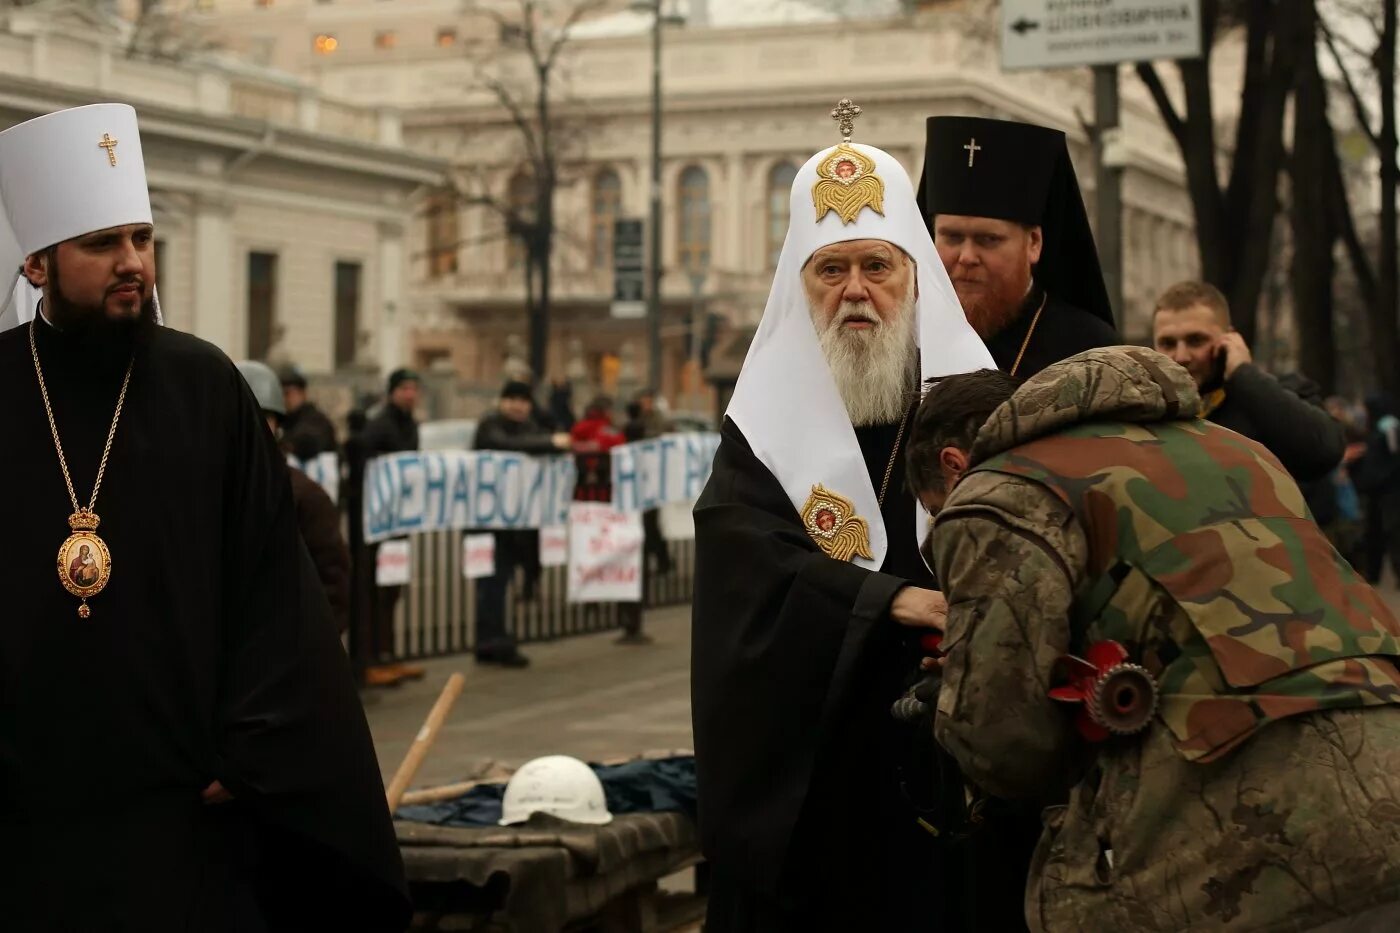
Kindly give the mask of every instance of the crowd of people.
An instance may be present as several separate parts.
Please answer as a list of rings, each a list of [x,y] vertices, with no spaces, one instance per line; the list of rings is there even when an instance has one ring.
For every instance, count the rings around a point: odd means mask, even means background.
[[[540,405],[529,382],[511,379],[503,386],[495,407],[476,423],[472,449],[516,452],[533,455],[573,454],[579,475],[574,497],[577,501],[610,501],[610,451],[623,443],[660,436],[672,427],[657,407],[655,393],[644,389],[627,406],[624,419],[617,419],[612,398],[602,395],[593,398],[576,418],[569,382],[551,382],[547,405]],[[418,411],[422,378],[410,369],[398,369],[389,376],[386,395],[351,413],[345,442],[341,444],[331,420],[308,398],[306,377],[297,366],[286,366],[277,374],[263,363],[239,363],[287,454],[305,463],[324,453],[343,454],[342,468],[347,486],[359,481],[364,463],[373,457],[419,449]],[[494,530],[494,571],[475,580],[476,623],[473,650],[477,663],[522,669],[530,664],[509,627],[508,596],[517,579],[522,600],[538,599],[541,571],[539,533],[534,530]],[[298,470],[293,487],[303,530],[343,631],[348,627],[348,572],[338,516],[332,527],[323,494]],[[401,585],[376,586],[370,606],[364,685],[387,688],[424,675],[422,666],[400,660],[395,638],[396,614],[404,589]],[[673,562],[655,510],[644,512],[644,559],[655,574],[670,574]],[[622,642],[640,644],[648,641],[641,631],[640,607],[625,606]],[[373,562],[380,544],[365,551],[365,561]]]

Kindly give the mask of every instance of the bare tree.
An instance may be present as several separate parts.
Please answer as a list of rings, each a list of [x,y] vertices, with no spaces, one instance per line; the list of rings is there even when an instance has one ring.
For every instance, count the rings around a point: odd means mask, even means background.
[[[109,20],[122,29],[124,53],[128,58],[143,58],[171,62],[179,62],[223,47],[213,32],[200,26],[164,0],[140,0],[122,9],[115,0],[67,0],[67,4],[88,10]],[[0,0],[0,10],[39,6],[47,0]]]
[[[1296,71],[1292,150],[1288,159],[1290,223],[1293,252],[1289,270],[1300,368],[1329,394],[1334,390],[1336,378],[1336,343],[1333,324],[1334,318],[1333,284],[1335,273],[1334,249],[1340,236],[1341,216],[1330,202],[1334,191],[1317,181],[1335,173],[1337,157],[1333,131],[1329,118],[1327,88],[1319,69],[1317,51],[1318,21],[1312,1],[1298,4],[1305,9],[1304,32],[1311,38]]]
[[[500,40],[490,53],[475,59],[475,87],[484,92],[501,108],[518,144],[520,175],[527,183],[529,197],[518,200],[472,182],[457,192],[461,203],[490,210],[502,221],[506,236],[522,244],[529,337],[529,367],[536,382],[545,377],[551,294],[551,266],[557,238],[554,207],[555,195],[561,183],[561,163],[579,143],[582,120],[563,120],[555,111],[559,80],[560,58],[569,41],[572,28],[590,14],[603,8],[607,0],[571,0],[562,4],[539,0],[511,0],[511,4],[490,6],[469,5],[467,9],[494,22]],[[514,76],[523,67],[524,81]]]
[[[1356,123],[1370,143],[1379,163],[1379,209],[1378,254],[1373,260],[1358,230],[1347,195],[1343,166],[1332,142],[1332,160],[1324,180],[1366,311],[1373,365],[1380,384],[1391,392],[1400,391],[1400,327],[1397,323],[1397,302],[1400,298],[1400,233],[1397,229],[1397,187],[1400,183],[1400,165],[1397,161],[1396,65],[1397,0],[1336,0],[1327,7],[1328,16],[1320,22],[1322,37],[1354,113]],[[1363,32],[1370,43],[1352,37]]]
[[[213,32],[200,26],[164,0],[141,0],[131,24],[126,45],[127,57],[173,62],[185,61],[195,56],[223,48]]]
[[[1307,43],[1307,9],[1313,0],[1203,0],[1201,11],[1203,33],[1201,58],[1176,62],[1184,95],[1185,112],[1178,111],[1154,63],[1141,63],[1137,69],[1181,151],[1196,222],[1197,244],[1204,278],[1218,287],[1229,297],[1235,324],[1247,340],[1253,340],[1257,308],[1272,254],[1272,234],[1279,209],[1279,176],[1284,164],[1283,124],[1299,58]],[[1217,137],[1211,66],[1216,36],[1242,28],[1245,41],[1245,71],[1240,93],[1237,124],[1231,146],[1222,146]],[[1222,186],[1218,165],[1227,163],[1227,180]]]

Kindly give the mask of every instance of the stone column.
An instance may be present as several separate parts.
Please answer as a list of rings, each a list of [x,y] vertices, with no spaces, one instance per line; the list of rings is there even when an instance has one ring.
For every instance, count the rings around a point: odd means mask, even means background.
[[[217,345],[236,360],[246,356],[246,326],[235,317],[244,302],[237,299],[235,293],[238,284],[246,275],[246,256],[236,255],[232,230],[232,203],[227,195],[201,193],[196,197],[193,227],[193,307],[189,325],[194,334]]]
[[[725,171],[727,204],[723,236],[724,248],[716,252],[713,263],[716,268],[728,271],[746,271],[754,251],[746,241],[746,233],[753,231],[753,226],[747,223],[752,201],[748,196],[748,180],[743,171],[745,157],[740,153],[732,153],[726,158]]]
[[[406,272],[404,265],[404,228],[402,223],[387,221],[378,224],[379,250],[380,317],[378,323],[378,360],[381,372],[386,373],[406,364],[405,334],[407,310],[404,306],[404,283]]]

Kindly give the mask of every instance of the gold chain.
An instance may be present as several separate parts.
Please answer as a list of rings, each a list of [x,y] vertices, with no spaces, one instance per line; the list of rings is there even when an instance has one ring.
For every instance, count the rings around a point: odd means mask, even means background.
[[[125,374],[114,415],[107,437],[92,495],[85,511],[79,505],[56,425],[39,359],[35,337],[37,317],[30,324],[30,345],[39,385],[60,464],[75,513],[83,511],[93,512],[107,464],[134,364],[134,354]]]
[[[884,476],[882,484],[877,500],[877,505],[882,508],[905,431],[913,408],[902,419],[892,452]]]
[[[1045,307],[1048,295],[1042,296],[1042,300],[1036,312],[1031,325],[1010,371],[1009,375],[1015,377]]]

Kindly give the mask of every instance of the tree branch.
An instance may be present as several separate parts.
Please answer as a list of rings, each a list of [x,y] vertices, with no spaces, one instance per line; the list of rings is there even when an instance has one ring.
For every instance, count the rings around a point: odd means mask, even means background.
[[[550,46],[543,64],[546,69],[551,69],[556,61],[561,51],[568,41],[570,32],[575,25],[586,16],[605,7],[605,0],[584,0],[574,6]]]
[[[532,163],[539,157],[539,139],[531,119],[524,111],[505,84],[498,78],[480,75],[478,79],[482,87],[491,92],[508,114],[512,122],[525,139],[527,149]]]
[[[1343,79],[1344,85],[1351,101],[1358,123],[1378,152],[1381,147],[1379,135],[1374,129],[1368,109],[1338,51],[1332,31],[1319,15],[1318,26],[1333,60]]]
[[[535,5],[533,0],[520,0],[521,35],[528,55],[532,63],[538,68],[542,62],[537,42],[538,32],[538,24],[535,13]]]
[[[1246,13],[1246,40],[1245,69],[1234,143],[1234,158],[1225,188],[1226,208],[1232,217],[1243,217],[1248,209],[1246,192],[1252,184],[1251,174],[1256,169],[1256,153],[1271,143],[1261,138],[1264,132],[1273,132],[1272,126],[1264,123],[1266,118],[1272,123],[1272,99],[1280,90],[1286,95],[1292,83],[1292,76],[1281,74],[1279,66],[1281,55],[1280,22],[1285,17],[1267,0],[1249,0]],[[1272,62],[1269,54],[1271,44],[1273,49]],[[1202,110],[1203,117],[1213,110]],[[1207,78],[1206,91],[1211,90]]]
[[[1184,121],[1173,104],[1153,63],[1149,62],[1138,63],[1136,70],[1140,79],[1147,87],[1167,128],[1176,140],[1179,147],[1185,148],[1186,142]]]

